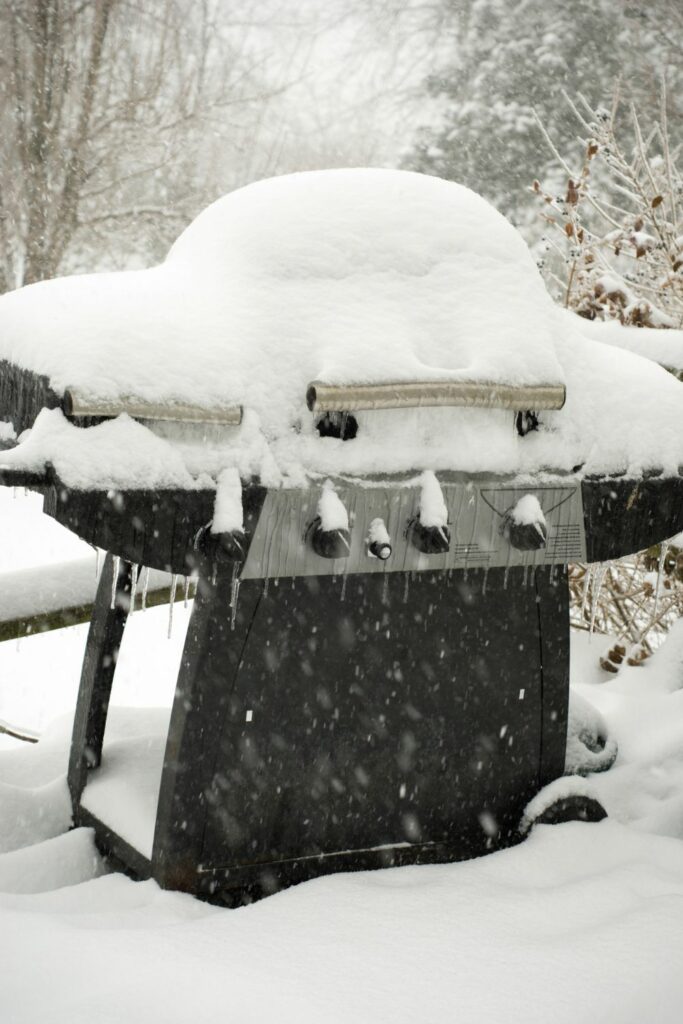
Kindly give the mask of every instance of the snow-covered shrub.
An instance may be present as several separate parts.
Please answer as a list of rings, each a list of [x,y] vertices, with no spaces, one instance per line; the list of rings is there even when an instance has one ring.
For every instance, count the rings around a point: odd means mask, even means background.
[[[599,656],[600,665],[606,672],[617,673],[623,663],[639,665],[648,657],[674,623],[683,615],[683,544],[678,543],[682,538],[674,538],[673,542],[656,545],[642,553],[608,563],[592,565],[576,564],[569,567],[569,581],[571,604],[571,623],[574,628],[619,637],[619,641]]]
[[[569,104],[580,126],[581,167],[572,167],[543,126],[538,122],[566,180],[560,194],[535,179],[532,188],[542,202],[542,214],[547,226],[539,266],[550,290],[567,308],[590,320],[615,320],[624,325],[655,328],[680,328],[683,324],[683,172],[677,162],[678,150],[670,142],[667,124],[667,96],[662,89],[659,121],[644,126],[634,105],[625,114],[616,96],[610,109],[593,107],[582,97]],[[572,626],[617,636],[622,640],[599,658],[602,669],[616,673],[623,662],[641,664],[674,621],[683,614],[683,545],[658,545],[638,555],[602,566],[571,566]]]
[[[644,126],[634,106],[624,117],[617,97],[610,108],[594,108],[581,96],[577,103],[567,100],[576,117],[581,134],[582,159],[580,168],[571,166],[539,121],[539,125],[566,179],[561,194],[535,180],[531,188],[539,197],[547,227],[544,245],[549,257],[538,261],[550,288],[564,305],[588,319],[617,320],[623,324],[661,328],[683,326],[683,173],[677,163],[678,151],[670,142],[667,124],[667,98],[663,90],[659,120]]]

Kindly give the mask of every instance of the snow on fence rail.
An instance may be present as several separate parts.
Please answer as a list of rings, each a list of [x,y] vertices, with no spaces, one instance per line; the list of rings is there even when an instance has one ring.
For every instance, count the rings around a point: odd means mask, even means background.
[[[94,554],[92,557],[24,570],[0,574],[0,642],[90,621],[100,568]],[[150,570],[144,597],[145,603],[149,607],[171,602],[172,575],[156,570]],[[143,587],[138,587],[134,606],[141,609],[143,602]],[[184,597],[184,588],[177,588],[173,599],[181,601]]]

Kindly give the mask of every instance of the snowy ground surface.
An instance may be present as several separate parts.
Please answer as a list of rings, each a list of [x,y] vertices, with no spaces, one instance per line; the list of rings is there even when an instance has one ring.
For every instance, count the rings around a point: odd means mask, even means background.
[[[68,831],[68,803],[64,780],[70,725],[87,627],[77,627],[0,646],[0,716],[44,733],[37,746],[20,745],[6,738],[0,750],[0,1014],[3,1024],[116,1024],[246,1022],[412,1022],[600,1024],[680,1024],[683,997],[683,628],[645,665],[608,678],[595,667],[605,639],[579,636],[573,648],[574,690],[600,709],[621,749],[611,772],[589,780],[611,815],[604,823],[538,827],[520,847],[466,863],[340,875],[315,880],[236,912],[223,910],[105,871],[87,830]],[[167,640],[167,609],[135,614],[125,639],[113,697],[114,705],[162,707],[169,705],[188,612],[177,605],[172,639]],[[19,498],[13,527],[19,543],[25,530],[35,534],[35,502]],[[39,541],[54,562],[68,558],[69,535],[56,533]]]

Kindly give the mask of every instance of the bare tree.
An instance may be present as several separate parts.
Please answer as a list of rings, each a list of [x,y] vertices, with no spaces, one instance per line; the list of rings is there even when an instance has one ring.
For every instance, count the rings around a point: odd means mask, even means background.
[[[126,224],[145,235],[156,231],[166,238],[170,221],[172,237],[198,204],[202,145],[216,120],[224,124],[231,110],[249,105],[258,93],[256,59],[243,44],[250,22],[243,11],[241,34],[229,31],[219,0],[147,0],[143,6],[124,0],[0,0],[0,291],[55,275],[69,259],[78,266],[78,250],[95,242],[102,247]]]

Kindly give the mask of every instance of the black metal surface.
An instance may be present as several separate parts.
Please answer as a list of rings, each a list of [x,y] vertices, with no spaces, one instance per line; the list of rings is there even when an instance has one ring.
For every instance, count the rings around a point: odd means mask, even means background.
[[[81,827],[92,828],[95,833],[95,843],[111,869],[122,871],[130,877],[137,881],[146,880],[152,876],[151,861],[123,839],[95,815],[79,804],[74,812],[74,827]]]
[[[350,550],[350,531],[346,529],[338,529],[326,530],[322,529],[321,519],[318,515],[311,523],[307,531],[306,540],[317,554],[326,559],[337,559],[346,557]]]
[[[213,902],[234,908],[273,894],[286,886],[297,884],[329,873],[380,869],[412,865],[452,862],[470,858],[473,852],[463,853],[461,848],[450,846],[445,843],[414,843],[407,848],[350,850],[334,854],[294,858],[273,864],[253,865],[228,869],[202,869],[197,877],[196,895]],[[510,845],[522,837],[510,837]]]
[[[177,573],[187,573],[191,568],[194,540],[197,533],[212,518],[215,499],[215,491],[138,491],[116,492],[71,490],[56,483],[45,492],[44,511],[87,542],[114,553],[130,562]]]
[[[171,723],[155,837],[154,874],[162,884],[191,891],[269,891],[305,877],[334,870],[469,857],[513,840],[523,808],[548,773],[564,759],[566,696],[561,675],[549,673],[547,691],[543,689],[542,652],[566,662],[566,621],[557,616],[552,635],[541,640],[536,585],[519,570],[488,573],[417,574],[408,582],[402,577],[353,576],[346,581],[329,577],[271,583],[266,593],[262,581],[245,581],[240,588],[233,630],[230,604],[234,589],[228,572],[200,594],[190,626]]]
[[[215,490],[182,491],[178,490],[82,491],[68,488],[57,482],[45,490],[44,511],[87,542],[111,552],[132,563],[180,574],[190,573],[205,557],[210,559],[219,548],[233,559],[244,558],[250,538],[210,534],[215,501]],[[252,530],[265,496],[265,488],[255,485],[244,488],[243,501],[246,530]]]
[[[450,549],[450,531],[447,525],[437,527],[431,526],[427,527],[422,524],[418,515],[410,523],[408,529],[408,535],[411,543],[423,554],[445,553]]]
[[[566,567],[557,566],[538,571],[535,576],[540,652],[540,683],[542,690],[542,720],[539,782],[541,787],[564,774],[568,710],[570,663],[569,592]]]
[[[68,782],[75,818],[79,813],[80,799],[86,784],[88,770],[97,767],[100,762],[110,696],[117,658],[129,609],[131,589],[131,567],[125,562],[116,563],[114,558],[108,553],[100,577],[85,651],[72,734],[68,772]],[[115,585],[115,597],[112,603],[112,591]]]
[[[607,814],[603,806],[593,797],[582,795],[574,795],[557,799],[540,813],[531,824],[558,824],[573,821],[598,822],[606,818]]]
[[[0,360],[0,419],[13,423],[17,435],[33,426],[36,417],[43,408],[58,408],[61,404],[61,397],[50,386],[48,377],[25,370],[6,360]]]
[[[32,427],[38,414],[44,409],[64,408],[64,397],[52,388],[48,377],[20,367],[6,360],[0,360],[0,420],[13,423],[17,435]],[[103,417],[75,416],[70,419],[76,426],[85,427],[95,425],[103,421]]]
[[[23,487],[40,492],[44,492],[50,484],[50,479],[47,472],[39,472],[0,466],[0,486],[13,487]],[[2,452],[0,452],[0,462],[2,462]]]
[[[605,561],[634,553],[675,535],[683,530],[683,475],[676,477],[586,479],[582,483],[582,491],[587,551],[588,562]]]

